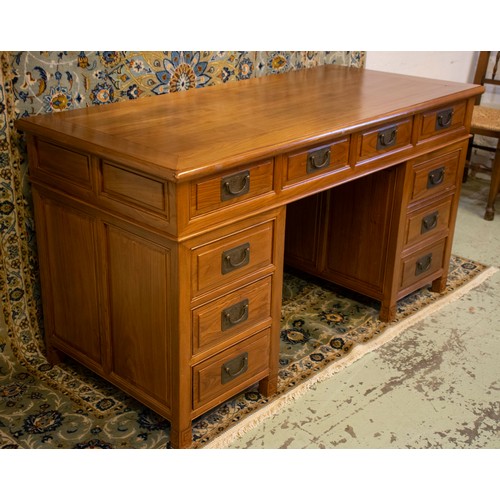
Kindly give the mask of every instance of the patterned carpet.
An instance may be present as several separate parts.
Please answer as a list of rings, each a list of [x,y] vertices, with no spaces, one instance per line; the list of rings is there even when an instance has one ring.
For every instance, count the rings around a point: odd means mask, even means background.
[[[283,291],[280,366],[278,393],[271,398],[263,398],[254,386],[196,420],[193,426],[193,447],[223,446],[231,436],[232,429],[249,425],[256,416],[265,414],[268,408],[278,408],[287,397],[322,375],[350,360],[352,353],[365,345],[376,345],[392,327],[421,313],[427,306],[431,307],[445,297],[450,297],[463,286],[480,277],[486,266],[454,256],[451,261],[447,291],[440,295],[425,289],[416,292],[398,303],[398,313],[395,322],[388,324],[378,321],[378,303],[336,287],[286,274]],[[169,438],[169,424],[164,419],[75,363],[67,363],[56,366],[49,365],[36,351],[30,356],[0,328],[0,448],[43,448],[48,449],[67,448],[120,448],[124,449],[153,448],[166,448]]]

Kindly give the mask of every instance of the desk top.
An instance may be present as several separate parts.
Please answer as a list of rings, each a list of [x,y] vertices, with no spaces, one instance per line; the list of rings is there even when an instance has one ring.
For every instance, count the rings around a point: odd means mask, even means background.
[[[21,130],[66,144],[99,155],[142,167],[171,180],[188,179],[280,153],[350,133],[428,108],[446,105],[451,102],[480,94],[484,88],[480,86],[329,65],[187,91],[93,107],[20,119],[15,124]]]

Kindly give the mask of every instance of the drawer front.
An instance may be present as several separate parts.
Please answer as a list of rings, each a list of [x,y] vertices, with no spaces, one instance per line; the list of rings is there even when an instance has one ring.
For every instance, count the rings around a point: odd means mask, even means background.
[[[54,175],[73,184],[76,184],[87,189],[91,189],[91,167],[90,156],[61,147],[54,144],[43,141],[37,141],[37,151],[38,163],[34,172],[39,178],[42,174],[45,179]]]
[[[341,170],[348,168],[349,156],[349,147],[350,141],[348,137],[321,147],[290,154],[287,158],[283,174],[283,184],[284,186],[296,183],[305,179]]]
[[[199,294],[232,282],[239,278],[272,264],[273,260],[273,232],[274,226],[272,220],[264,223],[209,243],[196,248],[192,249],[192,293],[193,297]]]
[[[425,239],[434,237],[440,233],[448,229],[451,208],[452,198],[448,197],[447,199],[439,203],[428,206],[408,214],[406,223],[405,240],[405,245],[411,245],[416,244]]]
[[[420,126],[418,132],[418,141],[424,140],[432,137],[464,126],[466,111],[466,102],[464,101],[445,107],[436,109],[423,113],[420,118]]]
[[[194,182],[191,184],[190,199],[190,213],[191,217],[208,213],[212,211],[250,199],[273,191],[273,175],[274,165],[273,160],[268,160],[259,164],[241,168],[230,173],[225,174]]]
[[[358,157],[358,161],[363,161],[377,156],[381,156],[388,152],[395,151],[410,145],[411,141],[412,123],[412,119],[407,119],[402,121],[374,129],[361,134],[358,139],[359,143]]]
[[[415,165],[413,169],[413,176],[411,200],[413,201],[418,200],[441,193],[448,189],[455,188],[460,155],[460,151],[453,151],[453,152],[433,158],[424,162]]]
[[[167,200],[167,188],[164,181],[148,177],[138,173],[104,161],[101,167],[101,176],[100,197],[104,196],[119,202],[123,202],[139,208],[143,208],[162,213],[166,211],[168,205]]]
[[[250,331],[253,327],[271,318],[271,276],[254,283],[196,309],[192,312],[193,322],[193,354],[226,341],[245,331]]]
[[[402,290],[420,281],[426,277],[431,275],[443,267],[443,255],[445,247],[445,240],[443,239],[433,245],[407,257],[402,263],[402,272],[401,285],[400,289]]]
[[[234,394],[263,378],[268,374],[270,338],[270,330],[266,329],[252,337],[193,367],[193,405],[194,409],[210,404],[214,406]]]

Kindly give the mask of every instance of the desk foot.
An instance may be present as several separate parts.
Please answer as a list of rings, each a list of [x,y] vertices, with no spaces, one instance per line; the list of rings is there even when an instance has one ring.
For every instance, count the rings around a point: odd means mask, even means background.
[[[46,349],[46,355],[48,362],[52,365],[57,365],[61,363],[65,360],[66,356],[64,353],[57,349],[51,346],[47,346]]]
[[[182,431],[178,431],[171,426],[170,435],[170,440],[167,444],[167,449],[181,449],[190,448],[192,444],[192,425]]]
[[[395,319],[396,315],[397,305],[396,303],[390,304],[386,304],[382,303],[380,311],[379,316],[380,321],[387,322],[389,322]]]
[[[271,396],[277,392],[278,379],[277,375],[272,377],[267,377],[259,382],[259,391],[263,396],[267,397]]]
[[[443,277],[437,279],[433,281],[431,287],[431,291],[437,293],[441,293],[445,292],[446,288],[447,280],[447,276],[443,276]]]

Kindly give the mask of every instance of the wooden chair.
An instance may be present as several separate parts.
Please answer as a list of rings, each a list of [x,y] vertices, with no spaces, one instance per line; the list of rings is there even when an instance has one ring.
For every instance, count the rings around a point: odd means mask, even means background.
[[[500,189],[500,108],[489,107],[481,104],[481,95],[476,100],[472,118],[471,131],[473,135],[469,145],[468,158],[470,160],[471,150],[475,148],[494,152],[495,154],[491,171],[491,182],[484,219],[490,221],[494,219],[495,208],[494,207],[495,201]],[[500,79],[496,77],[499,64],[500,52],[496,52],[493,64],[489,64],[491,53],[490,51],[481,51],[479,55],[474,81],[474,83],[486,86],[486,91],[488,91],[488,85],[500,85]],[[496,147],[481,145],[475,142],[475,135],[491,137],[498,139]],[[492,66],[491,72],[487,72],[490,66]]]

